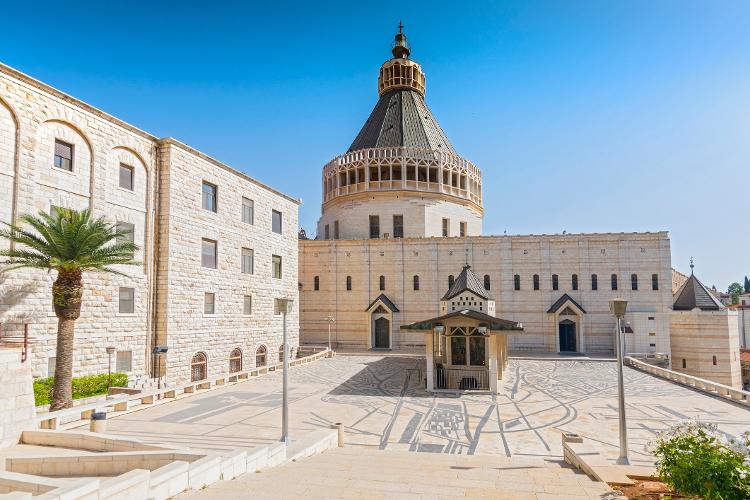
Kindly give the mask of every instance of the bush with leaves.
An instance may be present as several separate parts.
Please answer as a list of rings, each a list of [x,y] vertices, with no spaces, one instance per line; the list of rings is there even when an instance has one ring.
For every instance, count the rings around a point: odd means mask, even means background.
[[[674,426],[668,430],[658,434],[650,449],[657,459],[656,464],[657,471],[663,482],[682,495],[696,495],[706,500],[729,500],[750,498],[750,433],[746,432],[738,439],[727,439],[724,434],[718,432],[716,425],[692,421],[687,421]]]
[[[72,391],[73,399],[81,399],[99,395],[106,394],[108,390],[108,374],[99,374],[72,378]],[[49,404],[51,400],[51,397],[54,384],[54,377],[33,380],[35,403],[37,406]],[[128,380],[127,374],[121,373],[111,373],[111,387],[123,387],[127,386]]]

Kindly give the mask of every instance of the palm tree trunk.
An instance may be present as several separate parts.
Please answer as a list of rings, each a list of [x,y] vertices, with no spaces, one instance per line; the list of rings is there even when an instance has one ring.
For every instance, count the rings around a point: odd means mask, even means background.
[[[54,383],[50,410],[55,410],[72,407],[72,379],[74,352],[74,334],[75,322],[80,315],[83,286],[82,281],[82,274],[80,270],[72,271],[59,271],[58,276],[53,285],[53,302],[58,321],[57,345]]]

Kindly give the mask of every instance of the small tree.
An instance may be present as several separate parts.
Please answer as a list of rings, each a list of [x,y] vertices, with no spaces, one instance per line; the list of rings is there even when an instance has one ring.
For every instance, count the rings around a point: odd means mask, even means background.
[[[9,264],[0,271],[5,272],[21,268],[34,268],[57,272],[52,288],[53,305],[58,322],[55,377],[50,410],[72,407],[72,377],[75,321],[80,317],[83,289],[83,273],[90,271],[124,275],[110,266],[117,265],[136,265],[132,255],[138,248],[130,241],[117,241],[128,236],[100,218],[94,219],[89,210],[78,211],[55,207],[52,215],[40,211],[37,216],[23,215],[19,220],[31,227],[32,231],[27,230],[18,225],[5,223],[8,229],[0,229],[0,237],[6,238],[13,244],[10,249],[0,250],[0,255],[10,258],[2,264]]]
[[[743,291],[743,287],[739,282],[735,282],[730,284],[728,288],[728,293],[731,297],[732,301],[732,304],[739,304],[739,296]]]
[[[746,275],[744,278],[744,292],[746,293],[750,293],[750,280]]]

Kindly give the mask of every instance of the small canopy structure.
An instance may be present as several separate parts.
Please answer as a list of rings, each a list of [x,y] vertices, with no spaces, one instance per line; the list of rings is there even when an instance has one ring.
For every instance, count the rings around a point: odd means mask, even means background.
[[[463,309],[445,315],[421,321],[407,325],[403,325],[399,328],[406,330],[432,330],[438,326],[444,326],[445,322],[455,319],[470,319],[479,323],[475,326],[487,328],[488,333],[492,332],[523,331],[523,325],[519,323],[494,317],[479,311],[468,309]]]

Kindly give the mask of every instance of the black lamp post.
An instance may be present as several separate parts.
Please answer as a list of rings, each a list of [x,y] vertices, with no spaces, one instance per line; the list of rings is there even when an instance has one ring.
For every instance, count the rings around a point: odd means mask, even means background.
[[[161,389],[161,373],[160,368],[161,354],[166,354],[168,350],[168,346],[156,346],[152,349],[152,353],[156,359],[157,365],[156,370],[156,374],[158,381],[157,389]]]

